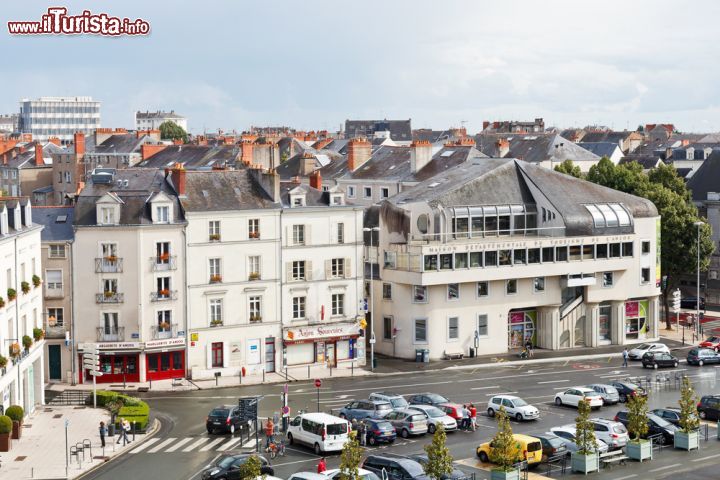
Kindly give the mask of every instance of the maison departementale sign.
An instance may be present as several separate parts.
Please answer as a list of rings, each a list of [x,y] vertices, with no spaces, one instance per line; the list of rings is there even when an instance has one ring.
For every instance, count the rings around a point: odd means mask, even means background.
[[[353,323],[351,324],[338,324],[314,326],[290,328],[284,329],[283,334],[283,338],[286,343],[298,343],[311,342],[317,340],[326,340],[331,339],[340,340],[352,338],[359,336],[360,332],[359,324]]]

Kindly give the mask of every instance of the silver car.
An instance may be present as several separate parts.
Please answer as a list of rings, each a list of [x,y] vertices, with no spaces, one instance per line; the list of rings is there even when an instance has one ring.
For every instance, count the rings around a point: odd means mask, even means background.
[[[572,453],[577,451],[578,447],[576,443],[576,430],[574,424],[561,427],[554,427],[547,433],[552,433],[561,439],[566,446],[568,451]],[[596,438],[596,446],[598,453],[606,453],[610,447],[604,442]]]
[[[389,421],[395,428],[398,434],[404,438],[407,438],[411,435],[422,435],[428,432],[428,424],[426,416],[424,413],[414,409],[406,409],[393,411],[385,416],[384,420]]]
[[[604,405],[612,405],[616,404],[620,401],[619,392],[614,386],[606,384],[592,384],[585,386],[591,389],[598,393],[602,397]]]
[[[422,412],[426,415],[428,423],[428,433],[434,434],[437,426],[442,425],[445,431],[453,431],[457,429],[457,423],[455,419],[446,414],[443,410],[431,405],[410,405],[409,409],[414,409]]]

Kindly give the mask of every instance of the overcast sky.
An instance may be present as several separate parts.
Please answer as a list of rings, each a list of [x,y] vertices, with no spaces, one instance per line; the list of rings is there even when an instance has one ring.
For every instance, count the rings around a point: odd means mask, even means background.
[[[57,95],[89,95],[102,102],[102,126],[133,128],[134,110],[173,109],[189,118],[190,131],[244,129],[252,125],[286,125],[306,129],[337,129],[346,118],[412,118],[413,128],[459,126],[464,122],[471,133],[480,129],[483,120],[546,118],[546,125],[569,126],[600,124],[622,129],[646,123],[673,123],[683,131],[720,131],[719,46],[720,32],[712,22],[720,12],[720,1],[608,1],[592,3],[574,1],[396,0],[350,2],[342,0],[128,0],[45,2],[33,0],[4,0],[2,9],[0,113],[17,112],[20,98]],[[49,6],[66,5],[73,14],[84,10],[150,21],[152,32],[146,37],[10,37],[4,25],[6,21],[38,20]]]

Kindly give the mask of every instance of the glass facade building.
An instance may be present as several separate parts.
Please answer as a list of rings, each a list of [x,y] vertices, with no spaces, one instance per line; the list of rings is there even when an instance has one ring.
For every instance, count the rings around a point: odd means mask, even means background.
[[[88,135],[100,126],[100,102],[93,101],[91,97],[41,97],[36,100],[23,99],[20,103],[20,111],[19,128],[22,133],[31,133],[34,140],[46,141],[52,137],[57,137],[63,142],[71,141],[75,132],[81,131]]]

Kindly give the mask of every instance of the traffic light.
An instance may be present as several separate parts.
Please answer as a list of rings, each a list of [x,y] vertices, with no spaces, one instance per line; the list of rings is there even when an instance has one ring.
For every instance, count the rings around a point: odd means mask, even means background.
[[[679,313],[679,312],[681,308],[681,293],[679,289],[676,289],[673,293],[673,305],[672,303],[674,313]]]

